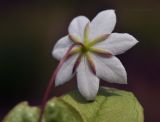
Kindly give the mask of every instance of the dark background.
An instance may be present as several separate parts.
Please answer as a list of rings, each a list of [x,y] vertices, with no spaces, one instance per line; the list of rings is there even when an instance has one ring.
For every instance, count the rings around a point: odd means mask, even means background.
[[[69,0],[63,1],[59,0],[45,2],[41,0],[33,1],[14,1],[4,0],[0,2],[0,119],[15,105],[21,101],[27,100],[32,105],[38,105],[48,82],[49,78],[58,62],[52,58],[51,53],[54,43],[61,37],[67,34],[67,28],[73,17],[80,15],[85,15],[91,19],[99,12],[106,9],[115,9],[117,16],[117,24],[114,32],[127,32],[136,37],[140,42],[133,48],[126,53],[118,56],[126,68],[128,75],[128,85],[123,85],[109,84],[102,81],[102,85],[125,89],[133,92],[137,97],[144,108],[145,118],[145,122],[160,122],[160,48],[160,0],[135,0],[131,1],[127,0],[109,0],[111,1],[103,0],[93,1],[81,0],[82,1],[74,0]],[[53,90],[53,95],[60,95],[75,88],[76,86],[76,81],[72,79],[72,81],[64,85]]]

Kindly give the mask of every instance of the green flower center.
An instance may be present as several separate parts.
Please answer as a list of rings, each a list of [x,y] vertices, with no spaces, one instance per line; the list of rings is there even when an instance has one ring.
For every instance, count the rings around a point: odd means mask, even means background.
[[[113,55],[111,53],[107,51],[102,49],[98,49],[94,47],[92,47],[96,44],[105,40],[109,37],[109,34],[103,34],[91,40],[89,38],[89,23],[87,23],[84,30],[84,34],[82,35],[84,35],[83,40],[79,40],[81,39],[71,34],[69,34],[69,38],[74,44],[75,45],[79,46],[77,47],[71,51],[70,50],[69,56],[71,56],[75,54],[79,53],[79,55],[75,63],[73,68],[73,72],[75,72],[75,70],[79,65],[80,62],[83,55],[85,55],[86,58],[90,67],[92,72],[95,74],[96,74],[96,71],[94,61],[93,61],[91,56],[89,52],[97,53],[98,54],[102,56],[109,57]]]
[[[103,34],[99,36],[98,36],[95,38],[90,40],[89,37],[89,23],[87,23],[84,29],[84,33],[83,36],[84,34],[83,40],[79,40],[81,39],[73,35],[69,34],[69,37],[71,41],[77,45],[79,45],[79,47],[71,51],[70,55],[71,53],[71,55],[77,53],[85,54],[85,55],[89,52],[94,52],[103,54],[108,55],[110,55],[109,52],[105,52],[104,50],[100,49],[95,49],[93,46],[96,44],[101,42],[105,40],[109,37],[109,34]]]
[[[83,53],[87,53],[89,51],[89,47],[85,46],[81,47],[81,52]]]

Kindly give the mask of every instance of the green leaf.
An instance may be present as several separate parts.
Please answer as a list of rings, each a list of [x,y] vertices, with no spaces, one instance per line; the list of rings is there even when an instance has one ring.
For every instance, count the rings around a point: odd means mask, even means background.
[[[4,119],[2,122],[37,122],[37,121],[39,114],[39,109],[36,107],[30,107],[27,102],[24,102],[20,103],[12,109]]]
[[[95,100],[96,101],[91,101],[89,102],[84,99],[79,93],[77,90],[71,92],[65,95],[60,97],[56,97],[48,101],[48,102],[45,109],[44,118],[44,122],[142,122],[144,121],[143,116],[143,109],[133,94],[133,93],[126,91],[110,88],[100,88],[99,92]],[[16,106],[5,118],[2,122],[37,122],[39,113],[39,109],[35,107],[29,107],[26,102],[25,102]]]

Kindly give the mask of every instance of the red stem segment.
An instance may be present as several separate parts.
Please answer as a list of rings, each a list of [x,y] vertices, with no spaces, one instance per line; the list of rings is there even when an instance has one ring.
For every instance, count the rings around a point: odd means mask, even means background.
[[[53,73],[48,85],[48,86],[43,97],[42,102],[40,108],[41,111],[40,114],[38,122],[42,122],[43,116],[44,111],[46,103],[48,98],[51,93],[52,89],[55,85],[55,79],[57,74],[61,67],[68,58],[70,55],[69,54],[71,50],[72,50],[75,45],[74,43],[73,45],[71,45],[69,49],[67,51],[65,55],[61,60],[57,67]]]

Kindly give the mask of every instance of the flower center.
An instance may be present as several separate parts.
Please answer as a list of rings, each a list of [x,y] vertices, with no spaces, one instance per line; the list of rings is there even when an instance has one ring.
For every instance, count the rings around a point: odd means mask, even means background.
[[[75,36],[71,34],[69,34],[69,37],[72,42],[77,45],[79,45],[79,47],[77,47],[77,49],[72,50],[70,54],[70,55],[78,53],[87,54],[89,52],[93,52],[107,56],[113,55],[112,54],[103,50],[99,49],[96,49],[92,46],[96,45],[96,44],[101,42],[105,40],[109,37],[110,34],[104,34],[100,35],[93,39],[89,39],[89,23],[87,23],[84,29],[83,38],[83,40],[80,40],[80,38]]]
[[[89,50],[90,49],[86,46],[82,46],[81,49],[82,54],[83,53],[87,53]]]
[[[105,57],[109,57],[113,55],[109,52],[105,50],[96,48],[94,47],[93,46],[105,40],[109,37],[110,34],[103,34],[93,39],[89,39],[89,23],[87,23],[84,29],[83,38],[83,40],[80,40],[80,38],[74,35],[70,34],[69,33],[69,38],[77,47],[71,51],[70,50],[69,56],[71,56],[75,54],[79,53],[79,55],[75,63],[73,68],[73,72],[75,72],[75,71],[79,65],[81,61],[82,56],[85,56],[87,60],[91,70],[94,74],[96,74],[96,70],[94,62],[92,59],[91,53],[90,52],[99,54],[100,55]]]

